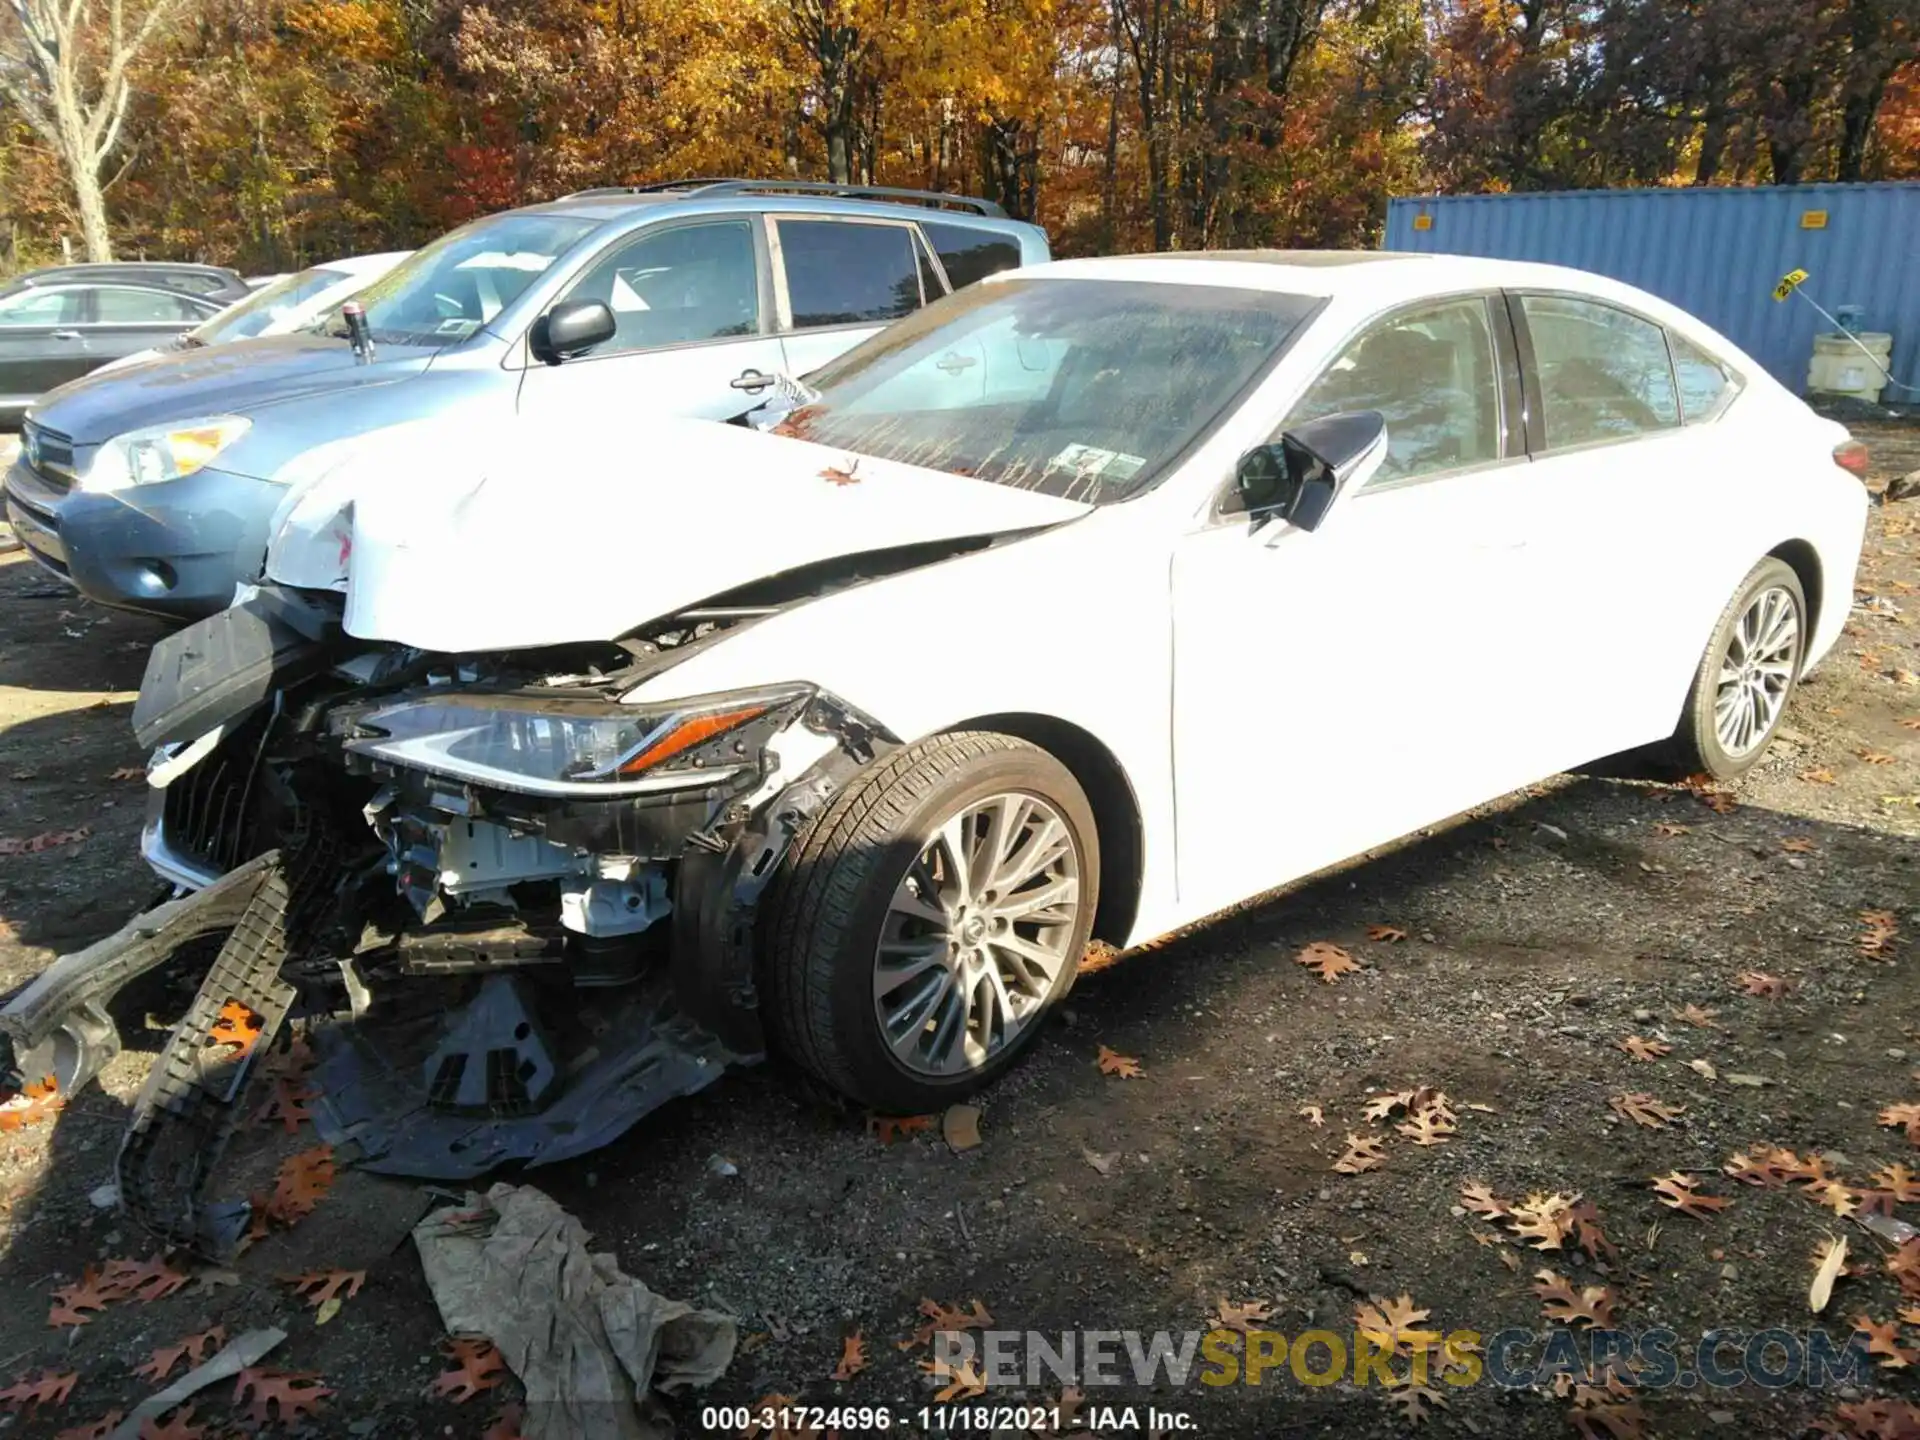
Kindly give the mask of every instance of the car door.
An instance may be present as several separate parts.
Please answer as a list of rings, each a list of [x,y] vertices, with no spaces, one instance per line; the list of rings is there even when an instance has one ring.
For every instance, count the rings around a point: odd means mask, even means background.
[[[1580,704],[1570,705],[1553,734],[1559,748],[1553,768],[1567,768],[1669,735],[1725,594],[1714,593],[1726,580],[1692,554],[1702,536],[1716,533],[1715,507],[1725,496],[1709,430],[1684,425],[1667,332],[1650,318],[1590,296],[1525,291],[1509,298],[1530,395],[1528,408],[1537,497],[1546,521],[1539,546],[1563,583],[1553,591],[1554,610],[1543,614],[1564,678],[1577,682]],[[1707,414],[1707,380],[1689,379],[1700,418]]]
[[[86,312],[86,290],[76,286],[24,288],[0,299],[0,403],[18,410],[49,389],[90,370],[86,338],[80,326]]]
[[[767,218],[786,371],[797,378],[819,368],[893,321],[947,292],[944,280],[916,226],[911,221],[818,215],[774,215]]]
[[[89,372],[112,360],[154,347],[212,317],[222,307],[196,296],[156,287],[101,285],[89,290],[89,309],[81,328],[85,336]]]
[[[1349,343],[1274,429],[1331,413],[1375,409],[1387,417],[1389,457],[1363,489],[1346,493],[1317,532],[1217,513],[1177,543],[1172,564],[1177,871],[1182,904],[1214,909],[1344,859],[1539,777],[1535,730],[1552,707],[1529,693],[1543,663],[1530,600],[1544,582],[1528,546],[1536,524],[1518,416],[1518,377],[1500,297],[1473,295],[1421,303],[1378,320]]]
[[[725,216],[661,224],[620,239],[593,261],[559,299],[563,302],[600,301],[613,310],[616,335],[587,353],[554,365],[529,357],[517,398],[521,413],[557,423],[607,425],[646,412],[725,420],[750,408],[784,364],[780,340],[771,332],[763,246],[753,217]]]

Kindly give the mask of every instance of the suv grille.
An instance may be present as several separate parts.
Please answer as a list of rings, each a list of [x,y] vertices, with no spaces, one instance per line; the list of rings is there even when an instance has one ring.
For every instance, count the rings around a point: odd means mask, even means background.
[[[23,426],[22,439],[23,455],[30,469],[51,488],[62,491],[70,490],[75,478],[73,441],[67,435],[28,422]]]

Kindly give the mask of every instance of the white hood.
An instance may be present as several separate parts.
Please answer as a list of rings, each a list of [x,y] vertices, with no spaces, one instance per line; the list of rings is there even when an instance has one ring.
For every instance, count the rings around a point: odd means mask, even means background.
[[[299,481],[280,508],[264,574],[277,584],[345,592],[345,630],[356,636],[451,654],[608,639],[742,584],[818,561],[898,546],[1035,528],[1083,514],[1085,504],[711,422],[650,417],[622,437],[532,435],[524,425],[404,427]]]

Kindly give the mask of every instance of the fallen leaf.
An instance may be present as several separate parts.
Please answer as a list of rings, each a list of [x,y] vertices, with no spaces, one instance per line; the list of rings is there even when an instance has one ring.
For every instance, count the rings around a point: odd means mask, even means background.
[[[1630,1035],[1616,1043],[1618,1048],[1633,1056],[1636,1060],[1646,1062],[1656,1060],[1671,1053],[1672,1046],[1663,1042],[1647,1040],[1640,1037]]]
[[[284,1225],[291,1225],[309,1215],[330,1189],[335,1178],[332,1147],[323,1144],[289,1157],[280,1164],[274,1190],[266,1208],[266,1216]]]
[[[964,1104],[951,1106],[944,1112],[942,1119],[943,1136],[951,1151],[958,1153],[978,1147],[982,1142],[979,1125],[981,1112],[978,1107]]]
[[[1387,1391],[1387,1401],[1399,1408],[1403,1422],[1410,1425],[1422,1425],[1428,1417],[1432,1406],[1445,1407],[1447,1403],[1442,1393],[1428,1386],[1416,1383],[1410,1375],[1404,1378],[1396,1377]]]
[[[1784,1186],[1800,1166],[1798,1157],[1789,1152],[1767,1149],[1756,1155],[1742,1153],[1734,1154],[1723,1168],[1726,1174],[1743,1183],[1769,1189]],[[1782,1165],[1781,1156],[1786,1158],[1787,1163]]]
[[[869,1113],[866,1123],[868,1132],[876,1137],[883,1146],[889,1145],[913,1135],[931,1130],[936,1118],[930,1115],[906,1116],[886,1116]]]
[[[261,1036],[262,1017],[237,1000],[229,999],[224,1002],[217,1018],[209,1033],[211,1043],[232,1046],[234,1053],[243,1055],[251,1051]]]
[[[27,1082],[17,1094],[10,1094],[0,1102],[0,1131],[16,1131],[40,1124],[64,1107],[64,1099],[59,1093],[57,1077],[48,1075],[39,1080]]]
[[[1668,822],[1658,822],[1651,827],[1655,834],[1669,838],[1681,836],[1691,833],[1690,827],[1683,824]]]
[[[1859,758],[1866,764],[1879,766],[1896,764],[1896,758],[1889,754],[1865,749],[1856,752]]]
[[[1397,927],[1384,924],[1371,924],[1366,927],[1366,938],[1372,941],[1392,944],[1403,942],[1407,939],[1407,932]]]
[[[1137,1078],[1144,1074],[1139,1059],[1118,1053],[1103,1044],[1098,1047],[1097,1064],[1103,1074],[1119,1078]]]
[[[234,1407],[246,1406],[246,1416],[259,1426],[275,1422],[288,1424],[314,1413],[324,1400],[335,1393],[320,1382],[322,1377],[316,1372],[283,1371],[264,1367],[253,1367],[239,1372],[232,1400]]]
[[[144,779],[147,773],[144,767],[138,766],[125,766],[115,768],[107,777],[110,782],[120,782]]]
[[[1684,1107],[1674,1107],[1663,1104],[1650,1094],[1642,1092],[1631,1092],[1612,1097],[1608,1103],[1615,1112],[1646,1128],[1664,1128],[1686,1111]]]
[[[24,1409],[36,1413],[41,1405],[61,1405],[65,1403],[79,1377],[77,1372],[62,1373],[46,1370],[33,1379],[23,1376],[6,1389],[0,1389],[0,1403],[17,1410]]]
[[[1457,1124],[1445,1115],[1430,1109],[1423,1109],[1413,1113],[1408,1119],[1395,1127],[1398,1133],[1411,1139],[1414,1144],[1424,1147],[1443,1145],[1449,1143],[1449,1138],[1457,1132]]]
[[[192,1424],[196,1407],[187,1405],[165,1413],[167,1418],[163,1420],[153,1417],[143,1418],[138,1434],[140,1440],[201,1440],[208,1434],[209,1426]]]
[[[340,1269],[330,1269],[301,1274],[283,1275],[278,1278],[292,1288],[295,1294],[303,1296],[313,1308],[317,1309],[330,1300],[355,1298],[366,1280],[366,1270],[348,1271]]]
[[[1461,1206],[1469,1212],[1491,1220],[1500,1220],[1510,1213],[1506,1203],[1498,1199],[1484,1182],[1468,1181],[1463,1184],[1460,1190]]]
[[[1313,942],[1298,952],[1295,958],[1297,963],[1315,972],[1327,984],[1335,983],[1340,975],[1356,971],[1362,968],[1346,950],[1327,942]]]
[[[1920,1298],[1920,1236],[1904,1241],[1886,1261],[1887,1270],[1900,1284],[1903,1295],[1912,1298]]]
[[[838,1363],[831,1373],[831,1378],[836,1381],[847,1381],[867,1367],[866,1344],[860,1331],[844,1337],[842,1352]]]
[[[1686,1061],[1688,1068],[1710,1081],[1718,1080],[1718,1074],[1714,1066],[1707,1060],[1702,1057]]]
[[[1804,854],[1815,853],[1816,847],[1813,841],[1804,837],[1785,837],[1781,842],[1781,849],[1789,853]]]
[[[268,1099],[255,1110],[250,1118],[257,1125],[281,1124],[286,1134],[296,1134],[300,1124],[312,1118],[306,1102],[317,1099],[320,1092],[292,1076],[284,1075],[273,1078]]]
[[[1568,1419],[1579,1440],[1646,1440],[1646,1415],[1637,1400],[1619,1399],[1596,1387],[1577,1385],[1574,1389],[1574,1408],[1568,1412]]]
[[[1296,1113],[1300,1118],[1305,1118],[1311,1127],[1320,1128],[1324,1126],[1324,1117],[1322,1107],[1310,1104],[1301,1107]]]
[[[964,1361],[957,1369],[949,1365],[944,1357],[937,1356],[919,1363],[919,1368],[934,1377],[936,1382],[947,1381],[935,1394],[936,1403],[947,1404],[971,1399],[985,1393],[986,1387],[971,1360]]]
[[[1806,783],[1825,785],[1837,785],[1837,779],[1831,770],[1823,767],[1808,769],[1798,772],[1797,778]]]
[[[56,1433],[53,1440],[106,1440],[124,1417],[124,1411],[114,1408],[97,1421],[67,1428]]]
[[[1787,994],[1792,988],[1791,981],[1762,972],[1748,971],[1737,976],[1737,982],[1747,996],[1776,1000]]]
[[[434,1396],[451,1399],[454,1404],[463,1404],[475,1396],[500,1385],[507,1375],[506,1362],[493,1342],[483,1337],[450,1337],[443,1345],[443,1350],[454,1363],[454,1368],[443,1372],[436,1377],[429,1392]]]
[[[1355,1306],[1355,1327],[1358,1332],[1379,1347],[1395,1355],[1412,1354],[1415,1348],[1426,1349],[1438,1341],[1431,1332],[1422,1330],[1419,1324],[1429,1318],[1430,1310],[1417,1308],[1407,1292],[1395,1299],[1373,1296],[1370,1301]]]
[[[1506,1222],[1517,1237],[1539,1251],[1561,1249],[1572,1232],[1575,1197],[1557,1193],[1550,1195],[1533,1193],[1526,1201],[1513,1206]]]
[[[1845,1268],[1849,1245],[1844,1237],[1829,1237],[1815,1253],[1815,1274],[1808,1293],[1809,1308],[1814,1313],[1821,1313],[1830,1301],[1833,1286]]]
[[[1670,1208],[1695,1218],[1707,1218],[1731,1205],[1730,1200],[1699,1193],[1696,1179],[1676,1171],[1652,1181],[1652,1188],[1663,1204]]]
[[[859,483],[857,458],[849,458],[843,466],[825,466],[819,472],[819,477],[836,486],[846,486]]]
[[[1233,1331],[1243,1334],[1250,1333],[1270,1318],[1272,1311],[1270,1302],[1259,1300],[1235,1303],[1222,1298],[1216,1302],[1216,1310],[1209,1319],[1212,1328]]]
[[[1090,942],[1076,968],[1076,974],[1081,975],[1096,973],[1111,967],[1118,962],[1121,952],[1107,942],[1095,940]]]
[[[1109,1176],[1120,1155],[1118,1151],[1105,1154],[1098,1153],[1087,1147],[1082,1147],[1083,1158],[1103,1176]]]
[[[1411,1110],[1417,1090],[1407,1090],[1373,1097],[1363,1108],[1363,1118],[1369,1121],[1378,1121],[1390,1118],[1397,1110]]]
[[[1856,1333],[1868,1337],[1868,1355],[1879,1358],[1879,1369],[1905,1369],[1920,1360],[1920,1352],[1909,1351],[1899,1346],[1898,1321],[1875,1322],[1866,1314],[1854,1316],[1853,1323]]]
[[[1875,1184],[1894,1198],[1898,1203],[1920,1203],[1920,1179],[1903,1164],[1895,1163],[1877,1172],[1873,1178]]]
[[[156,1383],[164,1381],[178,1362],[185,1358],[190,1368],[200,1365],[209,1353],[216,1350],[225,1343],[226,1329],[216,1326],[208,1330],[187,1337],[175,1345],[156,1348],[147,1363],[134,1369],[133,1373]]]
[[[1605,1286],[1591,1286],[1575,1292],[1565,1279],[1548,1269],[1536,1272],[1534,1290],[1543,1302],[1543,1312],[1548,1320],[1573,1325],[1580,1324],[1603,1329],[1612,1329],[1612,1294]]]
[[[1809,1196],[1824,1207],[1843,1217],[1853,1213],[1857,1205],[1857,1195],[1849,1186],[1837,1180],[1824,1180],[1807,1188]]]
[[[1913,1143],[1920,1146],[1920,1103],[1902,1103],[1887,1106],[1879,1113],[1879,1123],[1885,1127],[1904,1128],[1907,1138]]]
[[[947,1306],[928,1298],[923,1298],[916,1309],[926,1319],[906,1341],[896,1342],[896,1348],[903,1351],[928,1344],[936,1333],[988,1328],[994,1321],[978,1298],[973,1300],[970,1311]]]
[[[1718,1013],[1717,1010],[1703,1008],[1695,1004],[1690,1003],[1677,1013],[1677,1018],[1699,1028],[1718,1028],[1715,1022]]]
[[[91,828],[83,826],[72,830],[44,832],[24,839],[0,837],[0,857],[35,853],[83,841],[92,835]]]
[[[524,1405],[518,1401],[511,1401],[502,1408],[482,1434],[479,1440],[523,1440],[523,1431],[526,1417]]]
[[[1335,1172],[1345,1174],[1358,1174],[1375,1169],[1385,1163],[1384,1143],[1373,1137],[1348,1133],[1345,1152],[1336,1160],[1332,1167]]]
[[[48,1324],[56,1328],[86,1324],[98,1313],[104,1310],[114,1297],[101,1292],[99,1267],[86,1266],[80,1280],[51,1292],[55,1303],[49,1313]]]
[[[1599,1210],[1592,1202],[1582,1200],[1567,1212],[1572,1225],[1572,1234],[1577,1243],[1597,1265],[1603,1262],[1609,1264],[1618,1260],[1618,1250],[1602,1231]]]

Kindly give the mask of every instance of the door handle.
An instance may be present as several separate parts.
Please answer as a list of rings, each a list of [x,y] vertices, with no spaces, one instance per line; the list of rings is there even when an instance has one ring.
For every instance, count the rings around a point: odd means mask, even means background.
[[[774,385],[774,378],[755,369],[747,369],[728,383],[732,388],[749,392],[759,392]]]
[[[81,332],[71,329],[53,329],[50,338],[61,340],[79,340],[83,339]]]
[[[974,358],[954,353],[950,353],[935,363],[937,368],[951,376],[957,377],[977,363]]]

